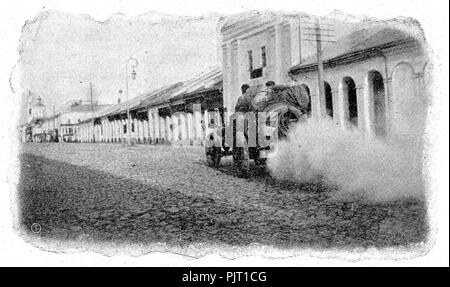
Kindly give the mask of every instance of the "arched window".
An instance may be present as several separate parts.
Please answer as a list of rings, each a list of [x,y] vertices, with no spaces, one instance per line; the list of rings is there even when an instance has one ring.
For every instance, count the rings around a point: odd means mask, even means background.
[[[386,132],[386,100],[384,82],[382,75],[377,71],[371,71],[368,75],[368,83],[369,87],[370,99],[372,101],[373,109],[372,117],[375,135],[384,136]]]
[[[182,115],[181,114],[178,118],[178,128],[179,126],[178,135],[178,139],[181,140],[182,140],[182,136],[183,130],[184,129],[183,122],[181,118]]]
[[[354,81],[351,77],[345,77],[342,81],[343,91],[343,95],[346,100],[347,104],[346,110],[347,108],[348,110],[348,119],[352,124],[357,125],[358,123],[358,115],[357,98],[356,85]]]
[[[325,81],[324,84],[325,100],[326,114],[331,117],[333,117],[333,106],[332,91],[331,87],[328,82]]]
[[[312,108],[311,103],[311,96],[309,87],[305,84],[302,84],[301,86],[306,92],[308,96],[308,105],[306,111],[307,115],[310,115],[311,113]]]
[[[404,62],[397,65],[394,69],[392,76],[392,125],[393,131],[404,136],[420,138],[424,131],[427,107],[426,97],[424,95],[417,92],[416,74],[411,64]]]

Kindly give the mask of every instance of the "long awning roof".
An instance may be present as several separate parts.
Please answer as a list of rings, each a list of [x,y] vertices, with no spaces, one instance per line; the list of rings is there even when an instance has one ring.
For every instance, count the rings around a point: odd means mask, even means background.
[[[209,70],[191,79],[162,87],[152,91],[138,96],[128,101],[113,105],[94,114],[93,118],[101,118],[125,113],[128,109],[132,111],[154,107],[164,106],[169,104],[174,101],[190,97],[196,94],[199,94],[214,90],[222,90],[222,67],[214,67]],[[91,120],[92,116],[88,116],[81,121],[84,122]]]
[[[371,52],[375,52],[381,49],[398,45],[401,43],[411,42],[416,40],[414,36],[396,28],[388,24],[379,25],[368,27],[354,32],[340,39],[334,44],[327,46],[322,52],[322,56],[324,65],[328,65],[329,63],[336,62],[361,55],[366,55]],[[316,56],[311,56],[303,61],[303,62],[291,68],[290,72],[294,74],[298,73],[304,70],[309,70],[317,68],[317,63]]]
[[[195,93],[201,93],[210,88],[215,88],[220,89],[222,81],[222,71],[221,67],[216,67],[189,80],[184,82],[181,86],[169,93],[167,93],[158,98],[153,98],[149,100],[148,105],[153,106],[164,105],[168,105],[172,101],[177,100],[181,100],[185,97],[191,95]]]

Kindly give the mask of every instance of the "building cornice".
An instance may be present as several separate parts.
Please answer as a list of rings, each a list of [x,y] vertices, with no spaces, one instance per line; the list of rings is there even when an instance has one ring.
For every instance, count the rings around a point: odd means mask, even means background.
[[[398,48],[412,47],[416,45],[416,40],[412,39],[407,39],[391,42],[381,45],[361,50],[351,52],[323,61],[323,65],[326,69],[341,65],[345,65],[375,57],[381,56],[380,51],[383,50],[390,50]],[[290,74],[294,75],[302,73],[311,72],[317,70],[317,63],[310,63],[312,64],[301,65],[294,67],[292,67],[289,71]]]
[[[275,33],[275,26],[287,27],[290,25],[290,21],[287,19],[281,19],[277,18],[261,20],[250,23],[241,24],[234,29],[227,32],[222,32],[222,36],[223,42],[228,42],[234,39],[245,39],[261,33],[267,31]]]

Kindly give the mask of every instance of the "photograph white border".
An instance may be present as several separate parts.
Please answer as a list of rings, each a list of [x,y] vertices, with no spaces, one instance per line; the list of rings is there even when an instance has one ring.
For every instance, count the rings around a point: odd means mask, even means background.
[[[128,1],[114,0],[49,1],[41,0],[3,0],[0,13],[0,22],[1,63],[0,68],[2,99],[0,114],[1,155],[0,172],[0,266],[350,266],[448,266],[449,262],[449,208],[448,162],[449,106],[448,42],[449,30],[448,1],[442,0],[380,0],[374,1],[342,0],[338,1],[326,0],[303,1],[295,0],[230,0],[224,1],[186,0],[182,1],[168,0],[161,1],[141,0]],[[252,10],[300,11],[318,15],[328,14],[335,9],[351,14],[362,14],[383,19],[399,16],[413,17],[419,21],[425,33],[426,39],[433,52],[434,69],[433,103],[428,125],[429,139],[431,144],[428,148],[430,178],[429,185],[433,191],[430,201],[430,212],[432,231],[432,247],[426,255],[400,260],[378,258],[351,261],[300,252],[294,256],[281,259],[249,255],[231,260],[217,254],[195,259],[171,253],[157,252],[137,257],[123,249],[123,253],[109,257],[92,251],[82,252],[76,248],[65,253],[49,252],[31,245],[22,239],[13,228],[13,210],[11,206],[14,202],[12,186],[17,168],[17,143],[14,133],[20,101],[19,96],[13,94],[9,83],[11,72],[19,57],[18,46],[22,27],[26,21],[32,20],[40,11],[57,10],[78,14],[87,14],[100,21],[104,21],[113,14],[120,12],[130,16],[142,14],[150,10],[168,14],[194,16],[215,12],[223,14],[229,14]],[[378,253],[375,249],[367,251]]]

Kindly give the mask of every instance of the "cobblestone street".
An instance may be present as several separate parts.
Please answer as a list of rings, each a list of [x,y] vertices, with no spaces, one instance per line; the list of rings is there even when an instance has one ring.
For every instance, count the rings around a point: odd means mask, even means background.
[[[297,184],[275,181],[264,168],[253,167],[251,174],[244,177],[234,168],[230,159],[225,159],[218,169],[207,167],[202,147],[180,147],[139,145],[128,147],[117,144],[24,144],[21,149],[21,176],[18,193],[21,206],[21,223],[28,232],[34,222],[41,226],[40,236],[64,239],[82,239],[122,242],[164,242],[181,245],[197,242],[223,243],[241,245],[256,243],[286,247],[295,246],[318,246],[325,247],[402,245],[424,241],[427,233],[425,203],[417,200],[398,201],[384,204],[371,204],[360,202],[343,202],[332,198],[333,190],[319,183]]]

